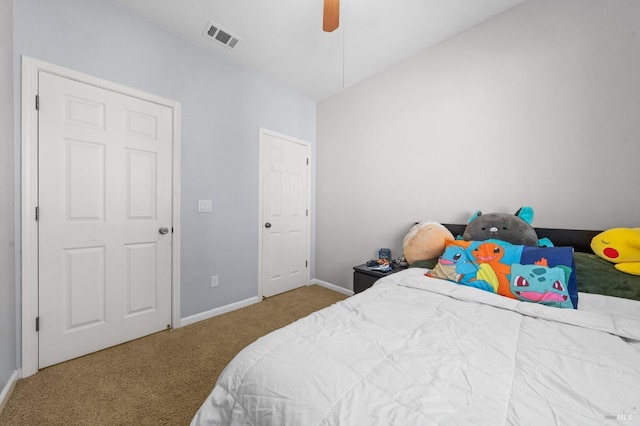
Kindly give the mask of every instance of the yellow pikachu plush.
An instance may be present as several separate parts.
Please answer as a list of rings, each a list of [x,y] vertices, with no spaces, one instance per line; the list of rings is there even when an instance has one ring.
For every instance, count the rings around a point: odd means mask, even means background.
[[[594,237],[591,242],[591,248],[596,255],[615,264],[616,269],[634,275],[640,275],[640,228],[614,228],[602,232]]]

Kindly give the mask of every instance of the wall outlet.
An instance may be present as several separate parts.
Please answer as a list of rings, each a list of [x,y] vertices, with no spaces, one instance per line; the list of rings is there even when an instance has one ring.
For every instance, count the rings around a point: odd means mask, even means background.
[[[217,275],[213,275],[211,278],[211,287],[217,287],[219,284],[219,276]]]
[[[198,200],[198,212],[203,212],[208,213],[212,212],[212,200]]]

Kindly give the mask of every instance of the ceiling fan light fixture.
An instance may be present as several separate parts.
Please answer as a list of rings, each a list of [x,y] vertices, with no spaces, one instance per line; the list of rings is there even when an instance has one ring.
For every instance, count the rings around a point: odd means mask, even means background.
[[[339,7],[340,0],[324,0],[323,19],[323,31],[328,32],[332,32],[338,28],[339,24],[339,20],[340,6]]]

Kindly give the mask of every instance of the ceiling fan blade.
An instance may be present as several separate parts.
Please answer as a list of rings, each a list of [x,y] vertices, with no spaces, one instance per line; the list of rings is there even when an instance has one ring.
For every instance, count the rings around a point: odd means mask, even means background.
[[[324,0],[323,25],[323,31],[327,32],[331,32],[337,29],[339,25],[339,0]]]

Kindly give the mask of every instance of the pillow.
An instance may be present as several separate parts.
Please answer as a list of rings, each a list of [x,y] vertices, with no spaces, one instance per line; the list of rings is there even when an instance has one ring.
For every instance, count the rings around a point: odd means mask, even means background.
[[[457,240],[448,243],[443,254],[429,275],[492,292],[522,301],[533,302],[560,308],[577,308],[578,298],[576,275],[572,247],[549,247],[541,248],[510,244],[502,240],[468,241]]]
[[[439,259],[435,258],[437,259],[422,260],[416,261],[409,266],[411,267],[420,268],[433,269],[437,264]]]
[[[636,300],[640,300],[640,276],[628,274],[617,270],[613,264],[593,254],[576,252],[574,255],[577,275],[577,283],[578,287],[581,292],[599,294]]]

